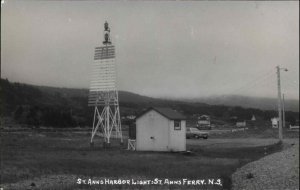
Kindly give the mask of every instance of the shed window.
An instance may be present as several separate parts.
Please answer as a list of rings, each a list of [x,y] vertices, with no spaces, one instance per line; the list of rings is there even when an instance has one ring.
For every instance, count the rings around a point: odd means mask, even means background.
[[[174,130],[181,130],[181,121],[179,120],[174,120]]]

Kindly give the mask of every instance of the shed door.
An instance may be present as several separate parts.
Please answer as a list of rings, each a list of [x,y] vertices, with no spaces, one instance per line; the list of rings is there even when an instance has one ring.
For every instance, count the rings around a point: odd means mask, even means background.
[[[186,137],[185,121],[178,120],[175,120],[171,121],[169,126],[170,132],[170,136],[169,147],[171,151],[185,151],[186,149]]]

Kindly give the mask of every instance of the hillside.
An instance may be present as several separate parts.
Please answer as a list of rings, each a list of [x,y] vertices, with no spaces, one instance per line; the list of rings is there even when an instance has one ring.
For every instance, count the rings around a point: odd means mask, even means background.
[[[62,88],[52,87],[38,86],[34,86],[38,89],[47,94],[51,94],[53,95],[58,94],[64,97],[82,97],[87,98],[89,93],[88,89],[82,89]],[[149,102],[158,101],[158,99],[148,97],[125,91],[119,91],[119,101],[122,102],[129,102],[144,103]]]
[[[93,113],[93,108],[87,106],[88,96],[88,89],[78,89],[62,88],[38,86],[16,83],[12,83],[7,80],[1,79],[1,99],[0,103],[2,116],[10,117],[19,123],[20,123],[38,126],[55,126],[59,127],[78,126],[84,126],[91,124]],[[198,102],[171,100],[152,98],[125,91],[119,91],[120,112],[121,116],[125,116],[133,114],[135,115],[150,106],[167,107],[178,110],[190,118],[194,115],[207,114],[219,120],[227,120],[229,121],[232,116],[248,120],[254,115],[258,118],[269,121],[271,117],[277,116],[277,112],[273,110],[263,110],[252,108],[244,108],[239,106],[217,105],[211,105]],[[292,122],[299,118],[297,112],[288,111],[286,114],[286,119]]]
[[[191,101],[201,102],[205,102],[212,105],[218,105],[235,106],[239,106],[251,108],[255,108],[265,110],[277,110],[277,99],[275,98],[254,97],[241,96],[235,95],[228,95],[226,96],[215,96],[190,100]],[[289,100],[285,100],[285,109],[288,111],[292,111],[299,112],[299,100],[291,100],[287,99]]]
[[[205,105],[217,105],[234,106],[238,106],[246,108],[251,108],[265,110],[273,110],[277,111],[277,98],[252,97],[242,96],[237,95],[219,96],[215,96],[203,98],[193,99],[179,99],[169,100],[149,97],[140,95],[135,93],[124,91],[119,91],[119,102],[146,103],[153,103],[157,102],[162,103],[166,101],[171,102],[182,102],[191,103],[191,102]],[[81,97],[88,97],[88,89],[78,89],[62,88],[39,86],[35,86],[42,91],[52,94],[58,93],[66,97],[72,97],[76,96]],[[285,107],[286,111],[299,112],[299,100],[285,100]]]

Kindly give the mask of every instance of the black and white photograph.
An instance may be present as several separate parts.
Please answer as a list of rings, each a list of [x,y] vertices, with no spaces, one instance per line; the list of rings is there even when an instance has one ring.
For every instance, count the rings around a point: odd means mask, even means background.
[[[299,190],[299,1],[241,1],[149,0],[1,0],[1,52],[0,115],[0,190],[120,190],[157,190]]]

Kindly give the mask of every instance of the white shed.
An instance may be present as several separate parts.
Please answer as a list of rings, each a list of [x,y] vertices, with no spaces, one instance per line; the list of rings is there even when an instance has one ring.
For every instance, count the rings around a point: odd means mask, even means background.
[[[169,108],[157,108],[151,107],[143,113],[136,118],[136,150],[139,151],[186,151],[186,125],[185,116],[180,113]]]

